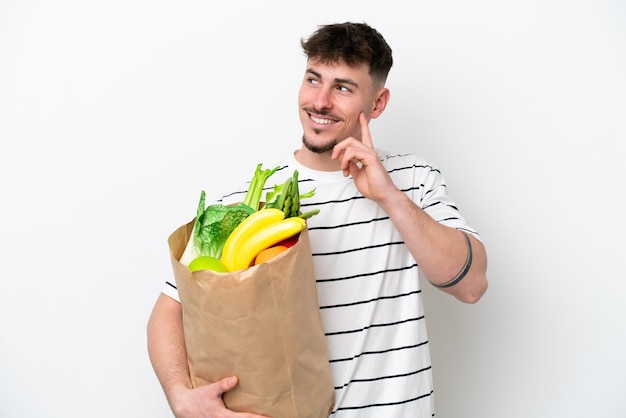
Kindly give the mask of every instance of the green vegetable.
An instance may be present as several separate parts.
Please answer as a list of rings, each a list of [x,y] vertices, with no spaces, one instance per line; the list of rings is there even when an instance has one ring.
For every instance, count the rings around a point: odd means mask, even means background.
[[[196,258],[202,256],[209,256],[217,259],[221,257],[224,244],[230,234],[240,222],[259,209],[260,201],[266,181],[279,167],[262,170],[262,164],[258,164],[243,201],[237,205],[227,206],[220,204],[213,204],[205,209],[205,190],[201,192],[195,221],[190,238],[180,260],[181,264],[188,265]]]
[[[321,211],[318,209],[313,209],[304,213],[299,214],[298,216],[303,219],[308,219],[313,216],[319,213]]]
[[[293,178],[289,177],[283,184],[274,185],[273,190],[266,193],[266,200],[265,207],[270,208],[275,208],[280,210],[284,210],[286,198],[291,192],[291,187],[293,182]]]
[[[290,177],[283,183],[278,185],[274,185],[273,190],[266,194],[266,202],[265,207],[279,209],[286,213],[286,217],[301,217],[305,219],[309,218],[315,214],[319,213],[319,209],[312,210],[302,215],[300,211],[300,202],[302,199],[312,197],[315,193],[315,189],[300,195],[298,179],[299,174],[297,170],[294,170],[292,177]]]
[[[255,211],[259,209],[260,200],[263,192],[263,189],[268,178],[276,172],[280,167],[278,166],[273,169],[268,169],[262,170],[262,164],[258,164],[251,182],[244,199],[243,203],[254,209]]]
[[[194,226],[189,240],[180,260],[181,264],[188,265],[196,258],[202,256],[208,256],[220,259],[224,243],[230,234],[240,222],[255,211],[247,205],[239,204],[232,206],[227,206],[220,204],[215,204],[211,205],[205,209],[205,191],[203,190],[201,194]]]

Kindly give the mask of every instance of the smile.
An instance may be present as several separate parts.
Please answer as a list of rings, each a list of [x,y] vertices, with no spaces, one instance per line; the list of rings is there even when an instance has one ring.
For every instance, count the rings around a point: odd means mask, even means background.
[[[337,122],[336,120],[325,118],[321,118],[314,116],[311,114],[309,114],[310,117],[312,121],[318,124],[327,125],[333,124]]]

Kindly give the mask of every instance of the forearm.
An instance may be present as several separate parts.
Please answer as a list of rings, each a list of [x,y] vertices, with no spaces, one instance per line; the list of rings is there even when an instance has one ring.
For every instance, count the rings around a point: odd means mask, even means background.
[[[182,309],[179,302],[162,293],[157,300],[149,320],[147,330],[148,352],[154,371],[162,386],[171,407],[175,410],[176,398],[177,394],[192,387],[189,374],[182,321]]]
[[[436,285],[446,283],[463,272],[468,260],[468,245],[462,232],[438,223],[400,191],[395,191],[385,195],[385,199],[378,202],[390,217],[427,280]],[[478,301],[486,291],[487,287],[486,270],[487,262],[485,249],[482,242],[469,235],[472,253],[471,264],[461,280],[453,286],[441,289],[464,302],[471,303]]]

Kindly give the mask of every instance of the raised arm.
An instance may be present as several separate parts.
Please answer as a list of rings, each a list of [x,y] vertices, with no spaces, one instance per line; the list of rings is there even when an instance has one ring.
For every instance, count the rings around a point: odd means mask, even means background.
[[[358,189],[366,197],[377,202],[388,215],[398,230],[425,277],[436,286],[466,303],[473,303],[479,300],[487,289],[486,271],[487,267],[487,256],[483,244],[475,238],[460,231],[441,224],[433,219],[396,187],[380,160],[373,144],[365,115],[360,114],[361,139],[348,138],[336,145],[333,151],[333,158],[341,161],[341,167],[345,175],[352,175]]]
[[[487,280],[486,276],[487,260],[485,248],[481,242],[471,235],[443,225],[434,220],[403,193],[397,190],[389,192],[379,203],[389,216],[401,235],[424,275],[430,282],[441,290],[454,296],[461,301],[468,303],[475,303],[480,299],[487,289]]]

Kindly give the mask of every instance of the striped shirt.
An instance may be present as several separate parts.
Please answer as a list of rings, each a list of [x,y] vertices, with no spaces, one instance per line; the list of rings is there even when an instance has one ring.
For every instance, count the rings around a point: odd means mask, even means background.
[[[434,417],[433,383],[428,339],[419,278],[419,268],[387,214],[374,202],[360,194],[351,178],[345,178],[341,172],[321,172],[308,169],[289,156],[266,184],[268,191],[275,184],[281,183],[297,169],[299,173],[299,186],[301,194],[315,188],[315,195],[302,201],[302,211],[317,208],[321,212],[308,220],[308,224],[322,321],[326,337],[336,398],[332,418],[398,417]],[[438,169],[412,154],[395,155],[379,152],[380,158],[396,186],[437,221],[448,226],[476,234],[459,213],[454,203],[447,194],[445,183]],[[243,200],[245,187],[220,199],[224,204]],[[163,292],[177,298],[174,286],[169,284]]]

